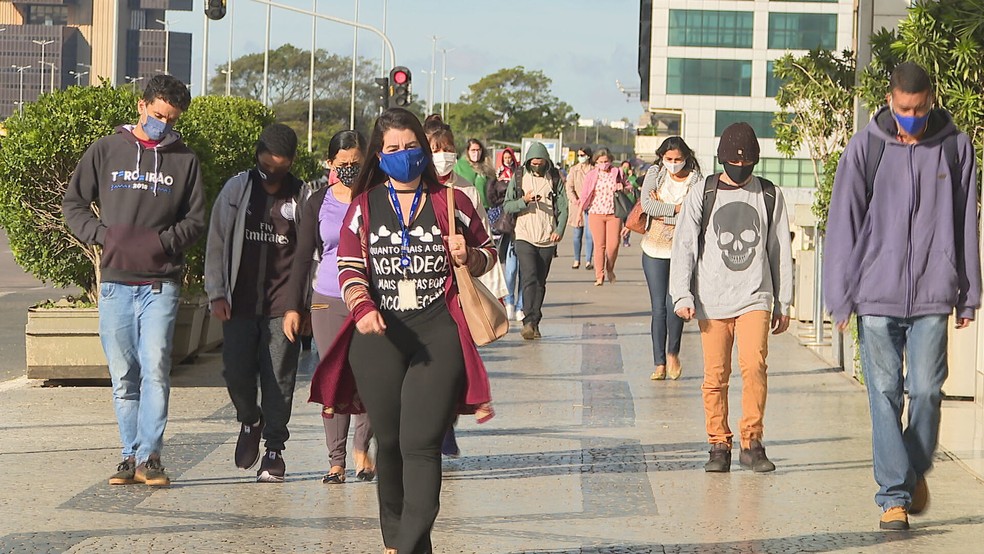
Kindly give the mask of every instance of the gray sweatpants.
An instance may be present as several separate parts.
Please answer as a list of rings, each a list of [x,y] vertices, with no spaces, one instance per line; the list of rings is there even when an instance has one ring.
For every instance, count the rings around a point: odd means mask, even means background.
[[[323,418],[326,441],[331,466],[346,467],[346,444],[350,426],[353,419],[355,424],[355,433],[353,449],[367,453],[372,437],[372,432],[367,413],[353,416],[336,414],[330,419]],[[312,329],[318,350],[323,356],[328,350],[341,328],[348,314],[347,307],[342,299],[322,295],[314,291],[312,313]]]

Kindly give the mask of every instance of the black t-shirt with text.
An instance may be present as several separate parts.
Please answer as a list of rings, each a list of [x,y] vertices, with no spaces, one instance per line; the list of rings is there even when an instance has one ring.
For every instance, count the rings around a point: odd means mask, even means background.
[[[288,284],[291,266],[297,242],[295,215],[296,204],[294,200],[299,190],[300,182],[289,174],[278,195],[271,195],[266,192],[256,172],[251,171],[251,191],[246,214],[241,261],[233,294],[232,313],[233,317],[280,317],[289,309]]]
[[[381,311],[391,313],[401,320],[405,321],[427,315],[446,307],[443,300],[445,284],[449,276],[448,259],[443,240],[432,205],[425,191],[421,200],[422,206],[416,218],[412,220],[408,228],[410,237],[408,253],[410,265],[405,271],[400,267],[402,236],[401,226],[394,209],[387,185],[383,184],[369,191],[369,246],[368,261],[371,265],[371,294]],[[414,309],[402,309],[399,302],[398,283],[405,278],[415,282],[418,308]]]

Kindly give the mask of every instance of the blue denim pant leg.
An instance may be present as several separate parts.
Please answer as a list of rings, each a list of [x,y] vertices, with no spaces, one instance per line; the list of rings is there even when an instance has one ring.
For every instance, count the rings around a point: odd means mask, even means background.
[[[586,257],[587,263],[591,263],[593,258],[594,246],[593,238],[591,233],[587,226],[588,217],[589,215],[587,211],[584,211],[583,216],[583,221],[585,222],[584,233],[586,248]]]
[[[670,264],[670,259],[655,258],[642,254],[642,264],[649,290],[652,310],[651,327],[651,336],[653,348],[654,365],[665,365],[667,354],[678,354],[680,350],[684,321],[674,313],[672,301],[668,292]]]
[[[574,227],[572,239],[573,247],[573,258],[575,262],[579,262],[581,258],[582,243],[585,232],[585,228],[583,227]],[[588,258],[589,262],[590,258]]]
[[[909,319],[862,315],[859,319],[859,341],[872,421],[872,444],[875,479],[879,486],[874,501],[885,510],[897,506],[908,507],[917,477],[929,469],[936,448],[940,416],[941,386],[947,375],[946,356],[946,316],[926,316]],[[902,418],[905,382],[909,384],[910,398],[908,427],[903,431]],[[907,358],[908,378],[903,377],[903,355]]]
[[[163,435],[166,428],[170,382],[172,340],[180,292],[179,285],[165,281],[159,292],[153,292],[151,285],[128,285],[116,283],[102,283],[100,287],[99,312],[100,316],[100,335],[112,379],[114,406],[120,432],[123,457],[134,456],[139,464],[154,454],[160,454],[163,447]]]
[[[518,259],[515,250],[515,238],[512,236],[507,249],[505,267],[505,277],[508,293],[505,299],[507,304],[511,304],[520,310],[523,305],[523,291],[521,285]]]

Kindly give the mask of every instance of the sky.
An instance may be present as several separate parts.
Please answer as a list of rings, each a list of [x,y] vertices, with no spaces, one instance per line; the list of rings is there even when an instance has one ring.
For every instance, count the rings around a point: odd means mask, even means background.
[[[518,66],[542,71],[553,81],[552,94],[572,105],[581,118],[637,121],[643,111],[636,95],[630,99],[615,86],[618,79],[626,89],[638,90],[637,58],[639,0],[542,0],[535,2],[516,0],[499,0],[488,2],[452,0],[317,0],[318,12],[353,21],[357,2],[360,22],[383,29],[383,4],[387,5],[386,32],[396,51],[397,64],[407,66],[413,74],[413,93],[418,99],[427,100],[432,56],[433,36],[437,36],[435,103],[441,102],[442,49],[447,49],[447,77],[451,77],[449,101],[455,101],[470,85],[496,70]],[[251,0],[229,0],[232,15],[210,23],[208,58],[211,76],[228,59],[230,26],[233,21],[233,58],[263,51],[266,7]],[[205,0],[194,0],[193,12],[170,11],[167,15],[173,31],[193,33],[192,90],[196,95],[200,90]],[[289,43],[306,51],[311,45],[311,17],[272,8],[270,49]],[[351,56],[353,46],[353,27],[323,20],[317,25],[317,47],[342,55]],[[358,56],[379,62],[383,40],[369,31],[359,31]],[[316,0],[273,0],[281,4],[311,10]]]

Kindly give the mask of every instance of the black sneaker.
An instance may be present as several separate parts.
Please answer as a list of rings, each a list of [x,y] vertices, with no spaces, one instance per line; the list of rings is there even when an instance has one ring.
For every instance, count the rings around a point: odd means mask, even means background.
[[[731,446],[726,443],[713,443],[709,452],[709,460],[704,466],[705,472],[730,472],[732,452]]]
[[[257,482],[278,483],[284,482],[285,470],[285,465],[283,457],[280,451],[267,449],[266,453],[263,456],[261,464],[257,472]]]
[[[143,483],[149,486],[166,486],[170,485],[170,480],[164,470],[165,470],[159,458],[151,458],[136,467],[134,478],[136,482]]]
[[[533,325],[529,323],[525,323],[521,330],[521,335],[524,340],[533,340],[535,337],[535,330]]]
[[[441,449],[443,455],[449,457],[455,458],[460,457],[460,449],[456,441],[455,431],[453,427],[449,427],[444,436]]]
[[[739,459],[741,467],[745,469],[749,469],[757,473],[762,473],[774,471],[777,467],[767,458],[765,450],[760,441],[754,440],[750,442],[748,449],[741,449]]]
[[[260,418],[255,424],[251,425],[245,423],[241,424],[241,429],[237,441],[235,453],[235,462],[236,466],[242,469],[250,469],[256,464],[260,456],[260,445],[262,432],[264,425],[264,421],[261,414]]]
[[[126,485],[136,483],[135,476],[136,465],[135,460],[132,456],[123,460],[117,467],[117,472],[109,478],[109,485]]]

